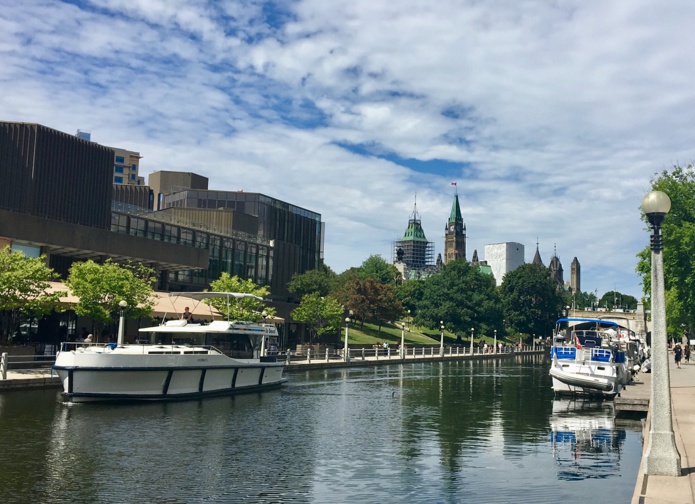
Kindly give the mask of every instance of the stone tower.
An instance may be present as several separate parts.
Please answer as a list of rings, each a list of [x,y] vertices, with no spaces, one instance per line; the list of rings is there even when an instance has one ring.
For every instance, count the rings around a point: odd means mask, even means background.
[[[573,292],[581,292],[580,288],[581,266],[576,256],[571,263],[571,276],[570,280],[571,286]]]
[[[445,265],[459,259],[465,259],[466,255],[466,227],[463,221],[458,198],[458,193],[456,192],[454,198],[449,219],[445,229],[445,255],[444,259]]]

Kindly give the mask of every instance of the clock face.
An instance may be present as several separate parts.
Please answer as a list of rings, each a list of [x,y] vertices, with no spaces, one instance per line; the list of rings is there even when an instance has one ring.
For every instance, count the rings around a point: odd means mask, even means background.
[[[451,227],[450,225],[450,231],[452,231],[453,232],[455,228],[454,228],[453,224]]]

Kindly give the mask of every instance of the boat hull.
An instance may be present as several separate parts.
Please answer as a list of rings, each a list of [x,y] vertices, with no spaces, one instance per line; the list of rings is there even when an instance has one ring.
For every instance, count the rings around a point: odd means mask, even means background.
[[[551,354],[553,359],[549,373],[552,379],[554,393],[561,395],[581,395],[613,397],[621,391],[625,384],[623,363],[615,361],[610,351],[602,349],[579,349],[564,347],[553,347]]]
[[[235,359],[220,353],[159,354],[153,355],[144,352],[138,354],[115,351],[111,352],[79,351],[61,352],[56,359],[55,369],[63,386],[62,399],[72,402],[104,401],[115,400],[142,401],[183,400],[256,391],[280,387],[284,383],[283,374],[284,367],[282,363]]]

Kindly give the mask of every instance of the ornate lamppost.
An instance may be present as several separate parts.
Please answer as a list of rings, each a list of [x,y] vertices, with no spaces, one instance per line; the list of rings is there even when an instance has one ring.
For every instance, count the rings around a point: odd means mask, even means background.
[[[348,338],[349,328],[350,318],[346,316],[345,321],[345,331],[344,352],[344,362],[349,362],[349,357]]]
[[[494,341],[493,354],[496,354],[497,352],[497,331],[495,328],[494,333]]]
[[[650,238],[651,250],[651,289],[652,311],[652,376],[650,405],[651,419],[649,442],[645,456],[645,474],[650,475],[681,476],[681,459],[676,446],[672,423],[671,394],[668,362],[663,260],[663,239],[661,233],[661,224],[672,206],[669,197],[661,191],[652,191],[644,197],[641,207],[652,227],[652,233]]]
[[[473,353],[474,333],[474,328],[471,328],[471,337],[470,346],[470,350],[471,356]]]
[[[440,357],[444,357],[444,325],[443,321],[440,320],[441,339],[440,340]]]
[[[399,355],[400,359],[404,359],[405,357],[405,344],[404,340],[405,326],[405,322],[401,322],[401,330],[402,328],[401,335],[401,342],[399,348]]]
[[[125,321],[124,312],[128,305],[125,300],[121,300],[118,304],[120,309],[120,314],[118,330],[117,343],[120,346],[124,344],[124,339]]]

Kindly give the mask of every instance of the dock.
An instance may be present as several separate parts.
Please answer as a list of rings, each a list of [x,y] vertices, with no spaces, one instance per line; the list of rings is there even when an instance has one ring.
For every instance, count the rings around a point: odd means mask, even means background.
[[[646,417],[649,409],[650,396],[651,392],[651,373],[639,373],[635,378],[631,384],[624,388],[614,400],[614,407],[616,418],[641,417]]]

